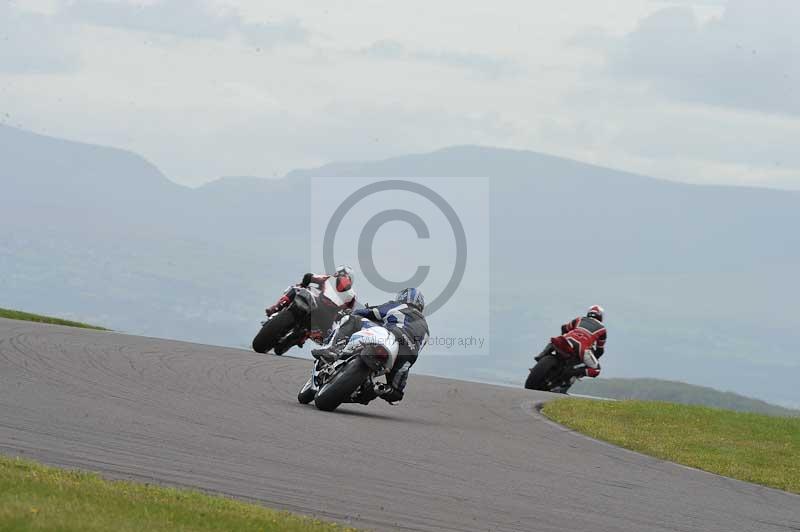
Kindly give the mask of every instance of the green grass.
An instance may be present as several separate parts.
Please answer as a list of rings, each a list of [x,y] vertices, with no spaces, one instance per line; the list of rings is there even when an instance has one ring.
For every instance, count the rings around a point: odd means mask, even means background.
[[[800,494],[800,419],[730,411],[706,407],[647,401],[603,401],[571,398],[546,403],[542,412],[551,419],[585,434],[633,450],[707,471]]]
[[[0,308],[0,318],[4,318],[18,320],[61,325],[88,329],[101,330],[109,330],[104,328],[79,322],[61,319],[8,309]]]
[[[213,497],[196,492],[121,481],[107,481],[94,474],[47,467],[28,461],[0,456],[0,531],[24,531],[57,530],[61,532],[107,531],[126,532],[138,531],[159,532],[187,531],[332,532],[352,529],[221,497]]]

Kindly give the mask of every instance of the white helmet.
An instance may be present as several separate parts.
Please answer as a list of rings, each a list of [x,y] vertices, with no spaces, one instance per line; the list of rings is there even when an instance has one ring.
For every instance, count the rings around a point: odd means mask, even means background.
[[[587,313],[587,317],[596,319],[602,322],[604,317],[604,308],[599,305],[594,305],[589,308]]]
[[[346,292],[352,288],[353,278],[353,270],[350,266],[344,265],[339,265],[333,275],[336,280],[336,289],[340,292]]]

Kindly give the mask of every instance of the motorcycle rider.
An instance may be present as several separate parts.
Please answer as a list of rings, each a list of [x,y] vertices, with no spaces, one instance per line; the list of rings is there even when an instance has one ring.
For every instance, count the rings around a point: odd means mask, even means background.
[[[316,289],[329,303],[341,310],[346,309],[353,309],[355,305],[356,294],[352,287],[353,279],[352,268],[346,265],[340,265],[332,275],[305,273],[300,283],[289,288],[279,299],[276,303],[265,310],[268,317],[278,312],[290,304],[295,296],[297,287],[307,288],[311,287]]]
[[[327,334],[340,312],[353,310],[356,303],[356,294],[353,288],[353,271],[351,267],[343,265],[338,267],[333,275],[306,273],[299,284],[289,287],[277,302],[266,310],[267,317],[269,317],[289,306],[294,299],[299,288],[306,288],[318,295],[318,306],[311,315],[311,325],[312,339],[320,342]],[[299,339],[297,345],[302,347],[304,339]]]
[[[571,375],[579,378],[587,376],[594,378],[599,376],[601,368],[598,359],[604,355],[607,336],[607,330],[603,323],[604,315],[604,309],[598,305],[594,305],[589,308],[585,317],[580,316],[561,326],[561,335],[553,338],[536,359],[537,360],[550,353],[554,349],[558,352],[576,357],[585,367],[576,368]]]
[[[360,318],[366,318],[383,326],[397,338],[399,345],[398,355],[394,364],[387,376],[388,390],[380,396],[388,402],[393,403],[403,399],[410,368],[416,361],[420,352],[426,345],[429,337],[429,328],[423,313],[425,302],[421,291],[417,288],[407,288],[400,291],[395,299],[378,306],[369,306],[353,311],[351,315],[343,318],[336,332],[325,347],[312,350],[313,357],[335,360],[339,355],[340,350],[351,335],[361,329],[362,325]]]

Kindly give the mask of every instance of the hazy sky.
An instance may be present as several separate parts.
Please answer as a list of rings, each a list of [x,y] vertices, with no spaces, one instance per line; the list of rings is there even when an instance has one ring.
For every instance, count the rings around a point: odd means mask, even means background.
[[[337,160],[369,159],[471,143],[529,149],[665,178],[701,182],[800,187],[800,0],[663,1],[643,0],[465,2],[452,0],[391,2],[326,0],[299,2],[188,0],[0,0],[0,122],[57,136],[132,149],[156,163],[172,180],[195,185],[223,175],[279,176],[289,170]]]

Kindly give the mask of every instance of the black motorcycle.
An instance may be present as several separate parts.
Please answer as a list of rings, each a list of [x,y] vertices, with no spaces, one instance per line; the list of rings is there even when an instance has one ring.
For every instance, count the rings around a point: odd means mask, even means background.
[[[294,296],[290,304],[283,309],[268,317],[262,324],[261,329],[253,339],[252,346],[254,351],[260,353],[266,353],[272,350],[275,355],[282,355],[294,346],[302,347],[306,340],[311,340],[321,345],[327,332],[336,318],[339,309],[329,304],[319,294],[315,294],[312,290],[298,286],[288,289],[294,291]]]
[[[536,364],[530,371],[525,383],[525,388],[535,390],[566,394],[576,380],[575,371],[586,367],[584,363],[579,363],[574,356],[563,354],[553,348],[548,351],[535,357]]]

